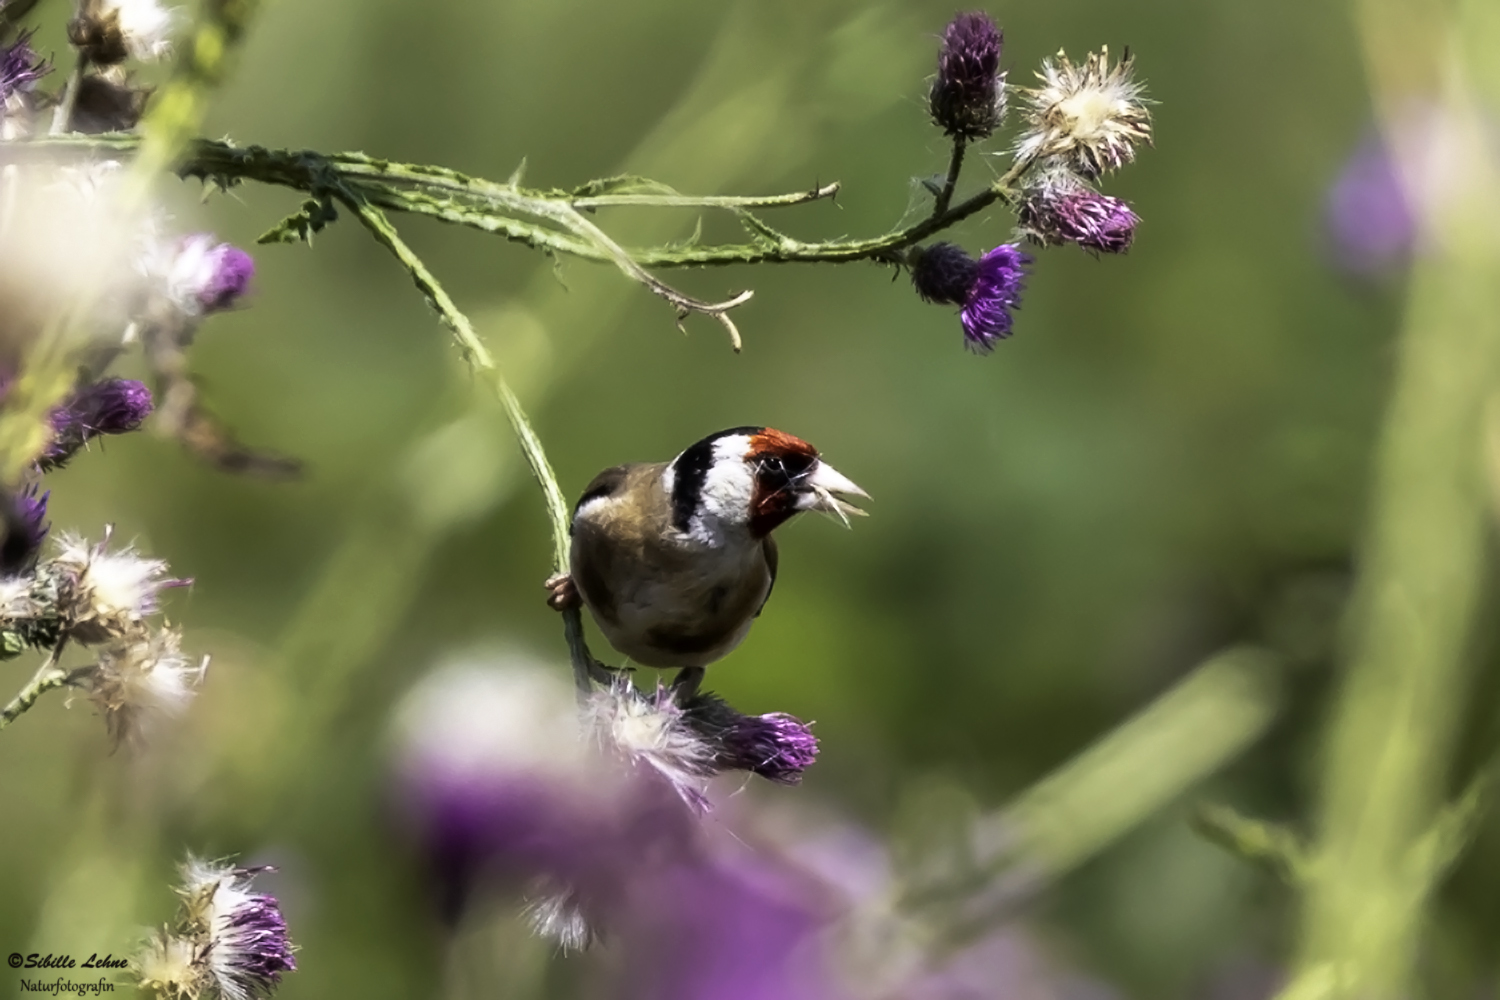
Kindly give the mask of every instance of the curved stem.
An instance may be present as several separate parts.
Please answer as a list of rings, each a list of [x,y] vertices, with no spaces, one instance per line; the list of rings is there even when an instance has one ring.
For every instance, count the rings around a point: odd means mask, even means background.
[[[0,712],[0,729],[4,729],[32,707],[45,692],[69,684],[69,673],[57,667],[66,642],[64,637],[50,652],[31,680]]]
[[[551,525],[554,566],[558,573],[568,569],[570,540],[568,507],[546,454],[519,401],[470,322],[417,255],[406,245],[380,209],[347,192],[342,199],[374,237],[397,258],[454,336],[463,355],[474,370],[485,373],[492,384],[534,476],[540,486]],[[591,679],[598,679],[602,668],[595,662],[586,645],[580,613],[575,609],[563,612],[565,632],[576,684],[581,694],[590,692]]]

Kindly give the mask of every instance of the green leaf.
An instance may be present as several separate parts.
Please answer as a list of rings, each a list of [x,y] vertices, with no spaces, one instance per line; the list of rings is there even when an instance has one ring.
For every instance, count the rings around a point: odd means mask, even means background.
[[[290,215],[257,239],[257,244],[311,242],[311,236],[339,218],[331,199],[326,198],[306,200],[299,211]]]

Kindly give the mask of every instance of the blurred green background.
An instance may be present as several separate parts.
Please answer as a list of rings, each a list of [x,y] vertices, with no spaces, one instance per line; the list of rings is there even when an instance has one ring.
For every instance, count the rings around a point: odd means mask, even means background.
[[[952,310],[921,304],[905,279],[875,265],[737,267],[667,275],[703,298],[756,289],[737,318],[747,346],[734,356],[717,325],[693,318],[681,336],[667,307],[613,271],[412,218],[394,220],[473,319],[519,390],[570,496],[607,464],[664,459],[713,429],[762,422],[805,437],[876,499],[851,533],[818,519],[784,528],[778,593],[744,647],[710,673],[711,685],[744,711],[787,711],[817,722],[823,756],[803,787],[766,796],[814,800],[887,832],[926,788],[956,786],[983,808],[1004,803],[1228,643],[1264,641],[1289,657],[1288,708],[1270,736],[1204,793],[1278,820],[1303,816],[1376,419],[1401,306],[1400,287],[1355,285],[1328,268],[1318,228],[1325,188],[1370,121],[1349,14],[1340,4],[1080,0],[989,9],[1006,31],[1005,68],[1022,85],[1045,54],[1129,46],[1155,102],[1157,146],[1105,184],[1144,218],[1130,255],[1100,261],[1068,248],[1040,252],[1013,337],[988,358],[966,354]],[[221,476],[148,434],[115,440],[49,479],[55,525],[96,535],[105,521],[197,583],[167,609],[215,664],[182,732],[144,754],[113,754],[89,705],[52,696],[0,738],[0,944],[15,950],[105,949],[171,914],[170,868],[185,849],[276,861],[301,963],[281,997],[432,995],[443,952],[419,869],[388,816],[388,722],[399,695],[445,655],[495,641],[530,647],[566,666],[557,619],[541,602],[550,549],[542,507],[504,425],[397,264],[347,218],[305,246],[259,247],[252,306],[206,323],[192,356],[207,399],[247,441],[306,459],[306,481],[281,486]],[[504,180],[524,157],[530,184],[565,187],[629,170],[699,193],[772,193],[841,180],[838,201],[776,211],[772,223],[804,239],[880,233],[922,208],[915,179],[943,170],[947,144],[925,118],[926,81],[951,5],[930,3],[320,0],[269,4],[205,131],[260,145],[363,151]],[[1131,997],[1254,997],[1252,979],[1279,963],[1292,929],[1288,894],[1191,832],[1180,803],[1046,891],[1025,916],[1058,961]],[[1495,971],[1497,831],[1492,823],[1441,904],[1428,962],[1462,996]],[[301,200],[290,191],[244,186],[199,206],[195,185],[170,190],[178,221],[245,246]],[[683,237],[694,213],[615,209],[598,220],[627,243]],[[1008,239],[1012,220],[997,208],[952,234],[974,252]],[[1003,171],[1006,157],[970,156],[968,187]],[[3,667],[12,689],[29,677],[25,660]],[[706,237],[733,235],[724,219],[704,217]]]

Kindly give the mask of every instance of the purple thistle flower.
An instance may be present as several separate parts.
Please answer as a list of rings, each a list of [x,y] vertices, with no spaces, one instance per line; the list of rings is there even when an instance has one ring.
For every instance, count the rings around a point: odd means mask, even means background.
[[[1417,217],[1404,190],[1397,163],[1388,145],[1378,136],[1370,136],[1356,149],[1328,192],[1325,209],[1325,225],[1336,261],[1345,270],[1354,274],[1372,276],[1398,269],[1409,260],[1417,239]]]
[[[945,30],[939,56],[939,68],[929,93],[929,110],[934,121],[950,136],[967,140],[982,139],[992,134],[1002,121],[1005,110],[1004,75],[998,69],[1004,35],[986,13],[974,12],[957,14]]]
[[[0,575],[11,576],[27,571],[33,566],[50,526],[46,521],[46,507],[51,492],[38,495],[38,485],[33,483],[16,493],[6,495],[3,508],[4,538],[0,543]]]
[[[37,461],[43,472],[63,466],[90,440],[98,436],[121,434],[138,429],[153,409],[154,404],[150,390],[141,382],[129,379],[107,378],[78,389],[66,403],[52,411],[50,418],[54,434],[53,440]]]
[[[37,57],[29,44],[34,31],[28,31],[20,34],[16,41],[9,47],[0,47],[0,105],[4,105],[12,95],[30,92],[41,78],[49,72],[51,68],[47,60]]]
[[[748,716],[741,714],[716,695],[703,691],[685,706],[686,720],[714,752],[713,763],[718,770],[746,770],[781,784],[798,784],[804,771],[815,762],[819,744],[808,725],[785,713]]]
[[[997,341],[1008,337],[1012,331],[1013,310],[1019,307],[1027,267],[1034,259],[1014,244],[1001,244],[976,261],[960,248],[950,243],[938,243],[926,248],[916,248],[909,259],[913,284],[918,294],[927,302],[960,305],[966,345],[977,353],[989,353]]]
[[[183,238],[177,245],[166,269],[167,294],[187,315],[198,316],[232,308],[244,294],[254,273],[254,260],[248,253],[228,243],[218,243],[211,234],[195,234]]]
[[[185,867],[185,894],[190,924],[206,935],[203,951],[207,969],[221,995],[229,1000],[256,1000],[269,996],[279,984],[282,972],[296,971],[294,951],[278,901],[272,895],[250,891],[252,877],[269,869],[265,867],[242,868],[191,860]]]
[[[966,345],[978,353],[989,353],[997,341],[1011,335],[1013,319],[1012,311],[1019,307],[1027,267],[1034,259],[1014,244],[1002,244],[988,252],[979,260],[978,277],[961,312],[961,319],[965,333]]]
[[[1093,252],[1122,253],[1130,247],[1139,218],[1124,200],[1096,192],[1075,175],[1063,172],[1050,174],[1026,189],[1018,208],[1018,220],[1022,229],[1031,240],[1042,246],[1074,243]]]

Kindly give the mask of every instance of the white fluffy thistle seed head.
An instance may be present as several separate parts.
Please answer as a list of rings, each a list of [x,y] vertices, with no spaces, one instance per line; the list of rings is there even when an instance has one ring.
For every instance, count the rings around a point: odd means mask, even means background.
[[[108,548],[112,533],[107,527],[103,541],[93,544],[71,534],[62,539],[62,550],[51,562],[53,569],[71,576],[71,598],[66,609],[70,637],[85,644],[102,642],[133,635],[144,620],[159,610],[161,590],[186,585],[189,581],[167,577],[168,565],[165,561],[141,557],[131,546],[112,552]]]
[[[157,0],[85,0],[69,27],[69,38],[96,66],[109,67],[122,62],[128,57],[147,62],[162,59],[171,52],[173,32],[178,23],[177,10],[165,6]]]
[[[153,633],[142,632],[119,641],[101,650],[97,664],[87,675],[86,683],[91,698],[104,715],[108,732],[116,744],[139,741],[158,720],[180,715],[194,696],[208,664],[208,657],[195,662],[181,652],[179,631],[164,628]]]
[[[207,967],[198,944],[192,940],[162,931],[150,939],[134,960],[134,971],[141,988],[165,1000],[197,1000],[207,984]]]
[[[648,768],[663,777],[684,801],[696,808],[705,808],[704,779],[713,774],[714,751],[689,725],[670,688],[659,687],[650,695],[640,692],[625,678],[592,693],[585,708],[589,728],[600,745],[628,764]]]
[[[1042,85],[1026,91],[1026,128],[1017,142],[1017,159],[1025,162],[1056,156],[1082,175],[1092,179],[1132,161],[1138,144],[1151,145],[1151,117],[1145,106],[1143,85],[1132,79],[1133,59],[1129,54],[1111,67],[1107,46],[1075,66],[1061,50],[1054,59],[1046,59],[1037,75]]]

